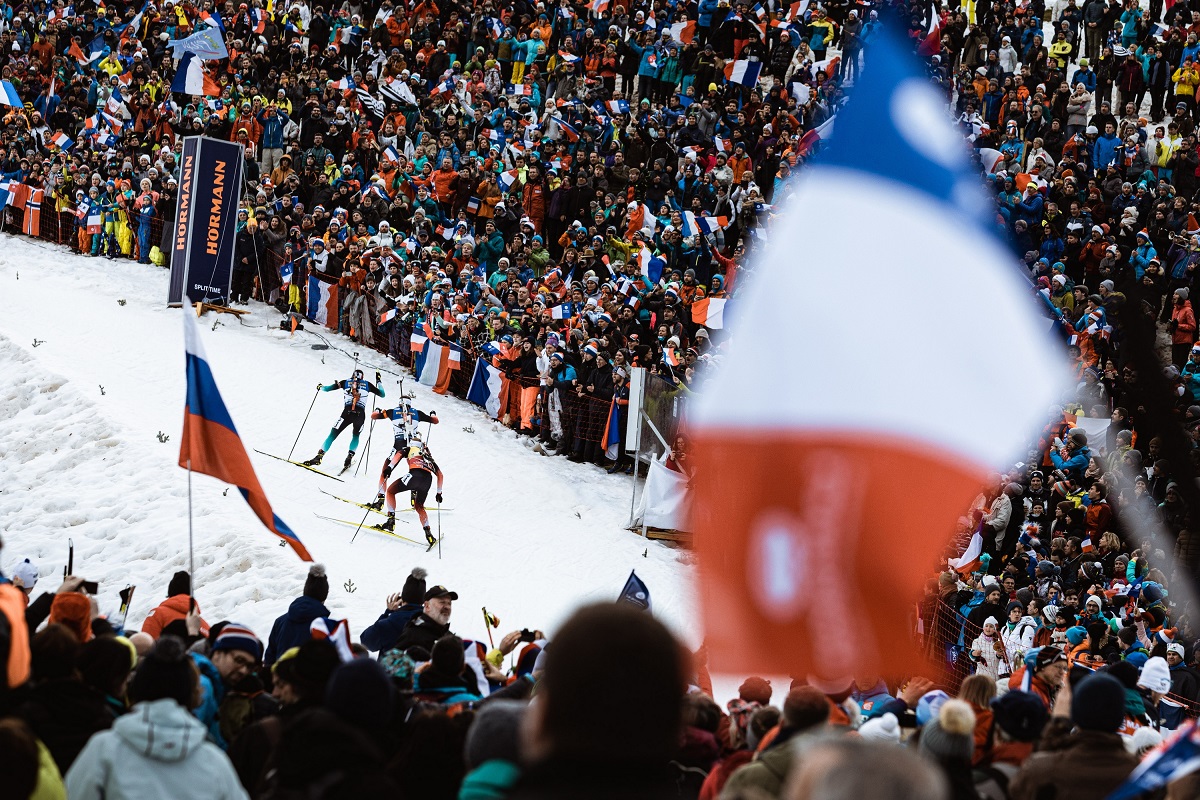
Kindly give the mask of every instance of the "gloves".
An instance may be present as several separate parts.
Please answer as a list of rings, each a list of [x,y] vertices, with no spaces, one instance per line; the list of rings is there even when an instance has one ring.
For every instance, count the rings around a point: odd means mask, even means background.
[[[325,386],[321,383],[318,383],[317,386],[317,390],[319,391],[323,389],[324,387]]]
[[[437,492],[435,496],[436,502],[441,505],[443,498],[443,496],[441,492]]]
[[[375,375],[377,384],[382,384],[382,380],[381,373],[380,371],[376,371]]]
[[[393,468],[390,462],[386,464],[382,472],[382,475],[385,479],[389,477]]]

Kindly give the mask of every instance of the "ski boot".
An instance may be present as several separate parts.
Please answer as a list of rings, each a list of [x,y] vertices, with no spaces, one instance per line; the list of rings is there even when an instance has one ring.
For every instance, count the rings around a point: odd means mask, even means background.
[[[351,466],[356,452],[352,450],[348,452],[348,454],[344,462],[342,470],[344,472],[348,470]]]
[[[322,448],[314,457],[301,463],[306,466],[315,466],[320,465],[325,451]]]
[[[383,507],[385,498],[384,495],[380,494],[373,500],[365,505],[369,508],[377,511],[381,511]]]
[[[424,526],[424,532],[427,543],[431,546],[437,543],[437,539],[433,535],[429,526]]]
[[[393,513],[388,513],[387,518],[379,527],[382,530],[390,532],[394,531],[395,517],[394,511]]]

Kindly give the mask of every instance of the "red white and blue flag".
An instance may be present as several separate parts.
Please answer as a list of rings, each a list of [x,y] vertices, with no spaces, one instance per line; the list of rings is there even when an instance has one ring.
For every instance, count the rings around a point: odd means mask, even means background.
[[[692,321],[696,324],[702,325],[711,329],[724,329],[724,311],[727,300],[723,298],[705,298],[692,303]]]
[[[754,88],[757,85],[762,66],[762,62],[743,60],[736,60],[727,65],[723,71],[728,82]]]
[[[283,540],[305,561],[313,561],[312,557],[296,535],[274,512],[257,478],[245,448],[220,394],[202,344],[199,328],[190,309],[185,308],[183,314],[186,357],[187,392],[178,466],[215,477],[222,481],[236,485],[256,515],[269,531]]]
[[[334,283],[327,283],[323,281],[315,274],[309,274],[309,282],[307,318],[311,322],[324,325],[328,328],[335,330],[338,328],[338,285]]]
[[[52,143],[61,150],[67,150],[71,148],[74,143],[72,139],[60,131],[51,138]]]
[[[414,361],[414,365],[417,381],[422,384],[431,387],[436,394],[447,394],[452,372],[460,369],[462,349],[455,345],[438,343],[429,341],[418,353]]]
[[[1200,769],[1200,730],[1195,719],[1182,726],[1175,734],[1168,738],[1155,750],[1151,752],[1113,793],[1107,796],[1107,800],[1128,800],[1132,798],[1146,796],[1152,792]]]
[[[1069,369],[1055,347],[1027,283],[1012,267],[1006,244],[988,233],[988,204],[978,187],[978,173],[962,148],[932,149],[927,142],[960,139],[910,46],[885,27],[872,42],[868,68],[839,116],[834,145],[823,150],[793,185],[785,214],[740,290],[725,364],[691,409],[695,486],[691,520],[700,576],[699,599],[712,670],[737,673],[781,671],[839,685],[862,673],[919,674],[928,667],[911,633],[910,610],[925,592],[929,564],[939,560],[959,518],[993,471],[1024,451],[1029,432],[1043,429],[1049,404],[1066,388]],[[876,346],[879,333],[844,315],[843,286],[831,276],[852,267],[866,284],[900,272],[907,277],[889,303],[906,310],[905,319],[888,330],[889,352],[902,353],[863,380],[850,369],[862,352]],[[788,312],[825,345],[802,353],[788,370],[772,369],[774,355],[762,345],[778,326],[771,313],[783,296],[795,301]],[[965,307],[948,316],[937,289],[951,283],[963,293],[988,298],[989,326],[973,326],[971,336],[946,336],[947,325],[968,327],[972,313]],[[988,381],[990,362],[979,354],[1003,354],[1012,368],[1000,380]],[[853,636],[825,637],[830,606]],[[882,404],[865,390],[868,385],[903,385]],[[987,425],[963,425],[964,407]],[[872,219],[872,236],[861,236],[861,219]],[[815,249],[809,230],[825,232]]]
[[[467,395],[467,400],[483,407],[491,417],[499,419],[506,404],[509,382],[503,371],[490,363],[484,358],[479,358],[476,362],[476,368]]]

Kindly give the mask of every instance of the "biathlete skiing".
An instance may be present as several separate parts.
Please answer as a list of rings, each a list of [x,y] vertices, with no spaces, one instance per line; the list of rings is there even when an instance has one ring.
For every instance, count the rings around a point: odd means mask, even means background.
[[[442,500],[443,474],[431,454],[427,445],[422,442],[414,435],[410,440],[406,455],[409,472],[387,487],[385,498],[387,515],[386,521],[379,527],[386,531],[393,531],[395,522],[396,494],[403,492],[412,492],[412,504],[420,519],[426,540],[431,547],[439,541],[431,532],[427,513],[424,505],[435,475],[437,479],[436,501],[440,504]]]
[[[376,510],[381,510],[385,502],[387,481],[395,467],[408,452],[410,439],[417,439],[419,424],[423,422],[438,424],[436,412],[425,413],[412,408],[402,397],[399,405],[389,410],[376,410],[371,414],[371,419],[387,419],[391,421],[394,433],[393,450],[384,462],[379,481],[377,497],[368,506]]]
[[[350,379],[335,382],[329,385],[318,384],[318,389],[327,392],[339,389],[343,390],[344,406],[340,419],[331,429],[318,453],[312,458],[302,463],[306,466],[315,466],[321,464],[324,455],[343,430],[352,426],[352,437],[342,471],[345,472],[350,466],[358,446],[360,434],[366,419],[365,403],[367,395],[373,393],[382,398],[385,394],[380,373],[376,372],[376,383],[372,384],[365,379],[363,370],[355,369]]]

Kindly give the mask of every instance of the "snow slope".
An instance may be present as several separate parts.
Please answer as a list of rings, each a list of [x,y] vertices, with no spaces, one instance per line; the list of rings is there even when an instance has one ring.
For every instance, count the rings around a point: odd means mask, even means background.
[[[41,242],[0,234],[0,292],[9,311],[0,318],[0,525],[4,538],[3,569],[28,556],[40,565],[41,588],[54,590],[65,564],[68,538],[75,540],[76,573],[101,583],[101,609],[116,608],[116,592],[129,583],[138,586],[130,619],[134,628],[162,598],[171,573],[187,567],[187,477],[177,463],[184,395],[181,309],[166,309],[167,271],[126,261],[84,258]],[[480,607],[501,617],[501,632],[523,627],[553,630],[579,603],[614,599],[634,568],[651,589],[655,613],[694,647],[700,642],[686,554],[623,530],[629,518],[631,479],[536,454],[470,404],[416,387],[415,407],[440,414],[429,441],[446,475],[442,555],[364,530],[351,545],[353,529],[316,518],[313,512],[358,521],[363,512],[320,493],[321,488],[354,498],[371,498],[391,433],[377,425],[368,470],[342,484],[251,452],[257,473],[277,513],[293,528],[330,575],[332,615],[349,618],[354,633],[373,622],[414,565],[428,568],[431,580],[459,592],[452,628],[463,637],[486,639]],[[318,383],[348,377],[353,360],[334,349],[314,351],[320,339],[306,331],[290,336],[271,327],[280,318],[273,310],[256,303],[240,324],[229,314],[202,318],[204,343],[219,386],[247,448],[287,455]],[[195,475],[193,487],[197,597],[207,620],[238,619],[266,638],[273,620],[302,589],[307,566],[264,530],[237,492],[207,476]],[[300,460],[313,454],[341,409],[340,393],[321,393],[295,453]],[[360,347],[367,371],[399,368],[380,355]],[[345,455],[350,433],[343,434],[326,460],[336,471]],[[421,539],[415,514],[405,513],[396,532]],[[395,377],[384,374],[388,396],[399,393]],[[333,334],[332,344],[354,351],[348,340]]]

